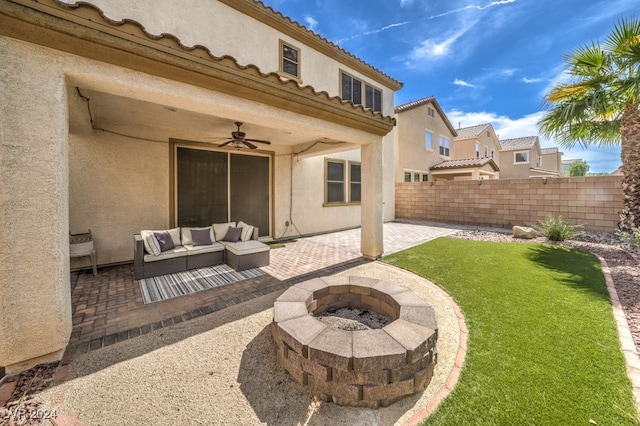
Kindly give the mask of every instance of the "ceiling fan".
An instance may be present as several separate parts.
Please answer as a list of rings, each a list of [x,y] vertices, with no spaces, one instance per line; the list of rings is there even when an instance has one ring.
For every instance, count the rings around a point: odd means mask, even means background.
[[[252,143],[270,144],[269,141],[254,139],[245,138],[246,133],[241,131],[240,128],[243,123],[238,121],[234,123],[237,127],[237,130],[231,133],[231,139],[217,146],[222,147],[226,146],[230,144],[236,149],[240,149],[246,146],[251,149],[255,149],[258,147]]]

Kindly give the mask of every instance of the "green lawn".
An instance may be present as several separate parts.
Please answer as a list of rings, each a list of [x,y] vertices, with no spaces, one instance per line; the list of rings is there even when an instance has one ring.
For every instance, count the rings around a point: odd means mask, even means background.
[[[442,238],[386,257],[382,260],[411,271],[430,280],[443,288],[455,299],[464,314],[469,333],[467,357],[459,382],[452,393],[424,423],[428,425],[590,425],[613,425],[640,424],[635,408],[602,271],[596,257],[588,253],[552,245],[482,242]]]

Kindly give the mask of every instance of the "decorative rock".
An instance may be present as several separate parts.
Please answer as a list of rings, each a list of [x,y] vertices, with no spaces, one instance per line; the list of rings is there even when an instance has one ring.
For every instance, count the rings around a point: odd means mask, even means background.
[[[514,226],[513,229],[513,238],[532,239],[538,237],[538,234],[536,230],[532,228],[528,227],[520,226]]]

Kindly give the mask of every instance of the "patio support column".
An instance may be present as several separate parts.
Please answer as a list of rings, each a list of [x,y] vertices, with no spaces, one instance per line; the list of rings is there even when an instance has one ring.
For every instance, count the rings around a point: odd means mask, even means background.
[[[67,99],[62,64],[58,63],[55,56],[38,47],[0,36],[0,100],[0,230],[0,371],[4,368],[7,375],[17,373],[39,363],[50,362],[61,358],[70,336],[72,326],[71,319],[68,220],[68,136]]]
[[[377,259],[383,254],[383,174],[382,162],[383,158],[382,145],[382,140],[381,138],[368,144],[361,146],[361,251],[364,256],[371,259]]]

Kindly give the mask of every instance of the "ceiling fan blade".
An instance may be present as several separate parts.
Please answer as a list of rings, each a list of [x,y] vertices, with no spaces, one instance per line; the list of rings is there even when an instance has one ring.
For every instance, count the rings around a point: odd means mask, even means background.
[[[247,141],[256,142],[256,143],[271,144],[271,142],[269,141],[264,140],[250,139],[246,138],[243,140]]]
[[[245,145],[252,149],[257,149],[257,146],[252,144],[252,143],[249,142],[245,139],[243,142]]]
[[[233,139],[229,140],[222,144],[218,145],[218,147],[223,147],[233,142]]]

